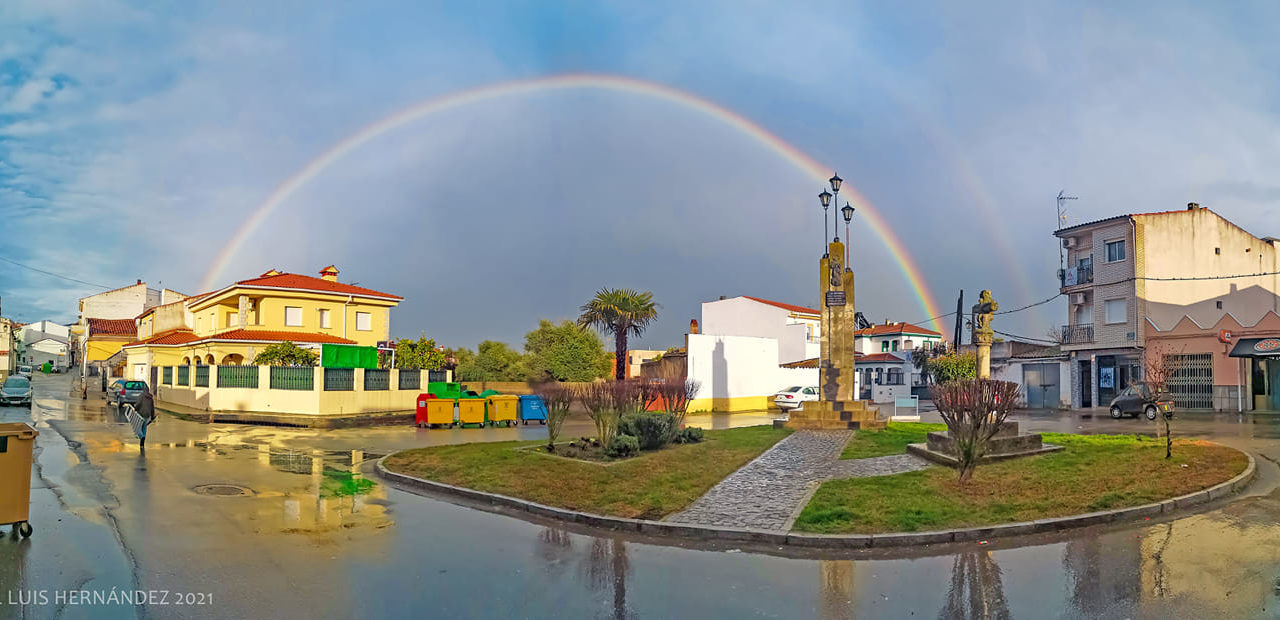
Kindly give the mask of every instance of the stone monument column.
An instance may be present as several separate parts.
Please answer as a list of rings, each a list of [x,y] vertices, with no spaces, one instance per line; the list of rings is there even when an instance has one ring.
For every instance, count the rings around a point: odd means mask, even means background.
[[[844,263],[844,244],[836,240],[828,244],[828,252],[820,261],[820,297],[821,333],[819,367],[819,400],[804,403],[802,409],[790,413],[787,426],[794,429],[837,430],[884,427],[884,421],[878,420],[878,410],[857,399],[855,357],[855,319],[854,274]]]
[[[979,303],[973,306],[972,310],[973,318],[973,342],[976,348],[977,368],[977,377],[981,379],[990,379],[990,354],[994,331],[991,327],[991,322],[994,313],[998,308],[998,303],[994,301],[989,290],[983,290],[980,295]]]

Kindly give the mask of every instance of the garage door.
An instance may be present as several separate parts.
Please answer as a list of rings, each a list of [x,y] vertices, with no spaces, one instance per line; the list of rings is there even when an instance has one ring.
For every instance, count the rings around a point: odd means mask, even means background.
[[[1213,405],[1212,400],[1213,377],[1212,368],[1212,354],[1165,355],[1163,359],[1167,376],[1167,389],[1173,395],[1175,407],[1185,409],[1211,409]]]
[[[1023,384],[1026,394],[1026,407],[1035,409],[1052,408],[1058,408],[1060,401],[1060,389],[1059,380],[1060,374],[1059,365],[1054,363],[1041,363],[1037,364],[1023,364]]]

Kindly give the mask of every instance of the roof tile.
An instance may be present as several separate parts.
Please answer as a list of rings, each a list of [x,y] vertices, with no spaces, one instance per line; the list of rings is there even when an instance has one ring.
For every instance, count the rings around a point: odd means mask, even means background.
[[[236,282],[237,285],[271,287],[308,290],[388,298],[402,300],[403,297],[370,289],[298,274],[286,273],[281,273]]]
[[[745,298],[761,303],[785,309],[794,312],[815,315],[819,314],[818,310],[801,306],[774,301],[751,296],[742,296]]]
[[[88,318],[89,335],[115,335],[136,336],[137,329],[134,319],[108,319]]]

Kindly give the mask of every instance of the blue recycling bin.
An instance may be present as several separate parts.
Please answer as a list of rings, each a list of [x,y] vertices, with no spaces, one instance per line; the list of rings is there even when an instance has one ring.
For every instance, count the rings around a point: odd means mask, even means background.
[[[530,420],[538,420],[545,426],[547,418],[545,405],[540,396],[534,395],[519,395],[518,419],[526,426]]]

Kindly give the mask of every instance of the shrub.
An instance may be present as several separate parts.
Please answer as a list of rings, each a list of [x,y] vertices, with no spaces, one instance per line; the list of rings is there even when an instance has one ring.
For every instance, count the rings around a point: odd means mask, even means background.
[[[658,449],[670,443],[675,437],[677,430],[676,417],[670,413],[652,412],[637,412],[624,415],[619,422],[618,433],[635,437],[639,442],[641,449],[648,450]]]
[[[703,429],[699,427],[687,427],[680,430],[675,439],[676,442],[682,444],[688,444],[701,442],[704,438],[703,433]]]
[[[637,455],[640,451],[640,441],[635,437],[630,435],[618,434],[613,437],[606,451],[609,456],[616,458],[623,458]]]

